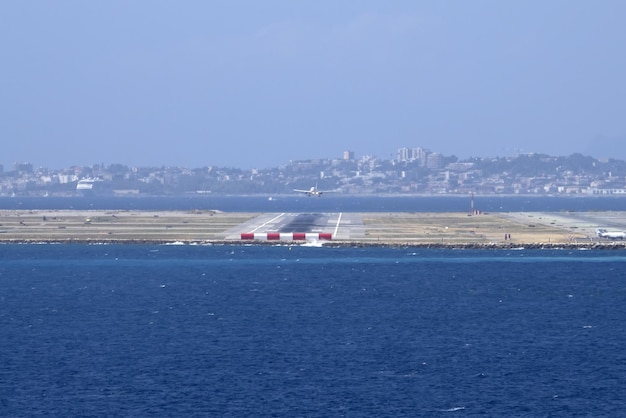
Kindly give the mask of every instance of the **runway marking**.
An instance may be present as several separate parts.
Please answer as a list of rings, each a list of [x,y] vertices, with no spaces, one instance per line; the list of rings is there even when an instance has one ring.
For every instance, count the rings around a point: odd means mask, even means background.
[[[273,222],[277,220],[279,218],[285,215],[285,213],[282,213],[260,225],[256,228],[249,232],[253,233],[262,228],[268,224]]]
[[[342,215],[342,213],[339,213],[338,219],[336,225],[333,235],[335,237],[336,237],[340,223]]]

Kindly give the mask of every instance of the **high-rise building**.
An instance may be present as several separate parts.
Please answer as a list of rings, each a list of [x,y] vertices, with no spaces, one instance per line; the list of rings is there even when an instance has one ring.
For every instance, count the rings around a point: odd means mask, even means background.
[[[402,162],[408,162],[410,159],[409,149],[407,148],[401,148],[397,150],[397,161]]]
[[[425,166],[427,162],[428,155],[430,154],[430,151],[421,147],[414,148],[410,149],[405,147],[398,149],[397,154],[397,161],[402,162],[409,162],[418,161],[421,166]]]
[[[418,161],[420,166],[425,166],[427,161],[428,153],[429,155],[430,151],[421,147],[416,147],[418,148],[413,148],[411,151],[411,159],[414,161]]]
[[[14,164],[14,170],[20,172],[33,172],[33,166],[31,163],[27,163],[21,162],[23,163],[17,162],[15,163]]]
[[[428,155],[426,164],[427,168],[432,169],[437,169],[441,167],[443,161],[443,157],[442,154],[438,153],[432,153]]]

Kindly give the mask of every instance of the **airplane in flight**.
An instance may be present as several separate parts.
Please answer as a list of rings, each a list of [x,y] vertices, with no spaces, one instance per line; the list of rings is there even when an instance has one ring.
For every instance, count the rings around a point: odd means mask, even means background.
[[[626,233],[622,231],[607,231],[606,229],[598,228],[596,231],[597,236],[601,238],[615,239],[619,239],[624,240],[626,237]]]
[[[316,183],[316,185],[307,190],[305,189],[292,189],[296,192],[303,193],[310,197],[311,196],[316,196],[321,197],[322,194],[332,192],[330,191],[323,191],[318,189]]]

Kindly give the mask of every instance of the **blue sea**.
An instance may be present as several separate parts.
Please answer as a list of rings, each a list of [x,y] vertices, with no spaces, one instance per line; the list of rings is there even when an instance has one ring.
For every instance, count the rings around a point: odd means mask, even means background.
[[[87,245],[0,245],[0,415],[12,417],[52,416],[285,417],[475,416],[514,417],[613,417],[626,415],[626,331],[626,254],[620,251],[518,250],[446,250],[399,248],[321,248],[294,246]]]
[[[309,197],[298,195],[283,195],[277,196],[255,195],[246,196],[205,194],[207,195],[188,195],[161,197],[155,196],[134,196],[34,197],[0,197],[0,210],[61,210],[68,209],[87,210],[91,209],[110,210],[218,210],[230,212],[420,212],[468,212],[473,209],[485,212],[580,211],[626,211],[626,196],[496,196],[492,195],[460,196],[408,196],[336,195],[330,194],[319,197]]]

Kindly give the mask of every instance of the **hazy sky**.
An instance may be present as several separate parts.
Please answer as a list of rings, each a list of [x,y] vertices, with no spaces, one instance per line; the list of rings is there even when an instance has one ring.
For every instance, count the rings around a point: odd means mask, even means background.
[[[317,0],[209,1],[24,1],[0,3],[0,135],[2,146],[0,161],[7,168],[19,160],[51,168],[81,165],[121,163],[136,166],[184,166],[193,168],[211,165],[247,168],[273,167],[298,159],[340,157],[344,150],[389,159],[401,147],[423,147],[460,158],[516,155],[516,151],[566,155],[577,152],[596,157],[626,158],[626,0],[416,1]]]

